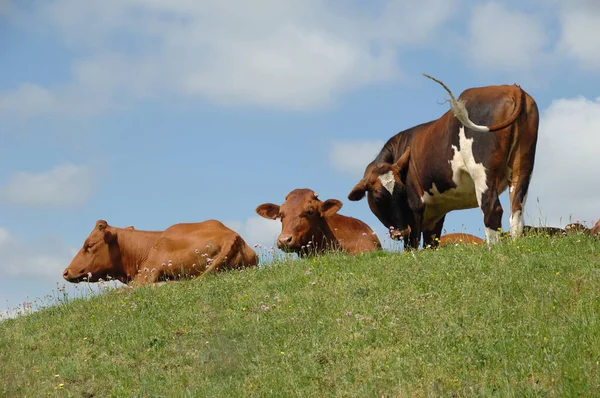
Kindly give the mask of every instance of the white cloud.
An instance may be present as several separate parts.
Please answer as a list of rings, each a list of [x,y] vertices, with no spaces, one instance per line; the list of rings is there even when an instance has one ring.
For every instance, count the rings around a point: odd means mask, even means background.
[[[560,16],[561,36],[557,47],[560,52],[578,60],[583,68],[600,71],[600,2],[589,0],[591,1],[571,1],[563,7],[563,10]]]
[[[352,142],[337,142],[333,143],[330,153],[330,162],[336,170],[351,175],[351,176],[361,178],[367,165],[374,160],[377,155],[384,145],[384,141],[356,141]]]
[[[54,237],[46,237],[32,243],[27,243],[10,233],[10,231],[0,226],[0,257],[2,260],[0,263],[0,269],[3,275],[10,277],[20,277],[33,278],[43,280],[60,280],[63,271],[76,253],[76,249],[70,248],[60,240]]]
[[[34,3],[34,21],[47,24],[59,32],[62,39],[80,57],[71,65],[72,81],[61,86],[47,87],[25,84],[12,91],[0,94],[0,111],[17,111],[22,117],[37,114],[85,115],[114,108],[130,101],[174,95],[202,97],[223,104],[246,104],[291,109],[311,109],[332,104],[340,93],[363,86],[397,79],[400,75],[396,60],[398,48],[427,43],[436,37],[438,29],[454,11],[456,0],[424,0],[415,5],[400,1],[386,1],[368,8],[346,5],[341,7],[324,0],[262,0],[250,2],[237,2],[176,0],[169,2],[150,0],[56,0],[52,2]]]
[[[93,190],[93,178],[92,173],[88,167],[84,165],[63,164],[47,171],[37,173],[27,172],[16,172],[4,187],[0,187],[0,200],[6,202],[29,205],[46,206],[70,206],[83,203],[89,198]]]
[[[278,220],[270,220],[259,216],[257,216],[248,218],[245,222],[235,221],[230,221],[224,222],[225,225],[241,235],[248,245],[253,246],[259,244],[265,247],[276,247],[276,240],[281,231],[281,222]]]
[[[543,48],[546,43],[546,35],[543,24],[536,17],[517,11],[510,11],[501,4],[493,1],[485,4],[480,4],[474,7],[468,27],[468,54],[471,60],[479,67],[488,69],[505,70],[532,69],[540,60],[543,56]]]
[[[584,220],[597,220],[600,216],[600,184],[600,168],[598,164],[600,141],[600,97],[593,100],[581,97],[569,99],[557,99],[543,112],[541,117],[534,172],[528,198],[527,212],[536,219],[540,210],[546,217],[549,225],[564,225],[569,222],[569,218]],[[539,196],[539,205],[535,202]]]

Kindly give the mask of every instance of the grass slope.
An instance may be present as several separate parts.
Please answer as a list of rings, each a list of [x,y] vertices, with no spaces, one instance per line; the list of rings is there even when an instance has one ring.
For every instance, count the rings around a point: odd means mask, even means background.
[[[378,252],[355,257],[336,254],[305,260],[283,261],[258,269],[224,273],[201,280],[169,283],[158,287],[123,289],[87,299],[79,299],[0,323],[0,396],[256,396],[557,396],[596,396],[600,394],[600,243],[582,235],[562,238],[525,238],[492,247],[457,247],[411,254]]]

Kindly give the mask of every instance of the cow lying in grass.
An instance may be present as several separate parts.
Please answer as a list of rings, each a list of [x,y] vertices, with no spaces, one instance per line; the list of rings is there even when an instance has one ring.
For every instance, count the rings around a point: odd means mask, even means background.
[[[239,235],[218,221],[212,220],[196,223],[184,223],[176,224],[163,231],[145,231],[137,230],[132,227],[119,228],[108,225],[106,221],[99,220],[81,248],[63,273],[64,280],[75,283],[83,281],[94,282],[101,280],[115,279],[125,283],[153,283],[161,280],[195,276],[222,269],[254,266],[258,264],[258,257]]]
[[[304,255],[332,250],[342,250],[350,254],[356,254],[381,248],[381,243],[371,228],[363,222],[358,219],[337,214],[342,206],[342,202],[336,199],[320,200],[315,192],[309,189],[295,189],[286,196],[285,201],[281,206],[270,203],[262,204],[256,208],[257,214],[268,219],[281,219],[282,225],[282,231],[277,240],[277,246],[282,250]]]
[[[589,228],[579,223],[573,223],[569,224],[564,228],[569,232],[574,232],[595,236],[600,236],[600,220],[598,220],[598,222],[591,228]]]
[[[479,245],[485,243],[485,240],[473,235],[464,233],[452,233],[450,234],[442,235],[439,239],[439,246],[442,247],[451,245],[456,244],[475,245]]]

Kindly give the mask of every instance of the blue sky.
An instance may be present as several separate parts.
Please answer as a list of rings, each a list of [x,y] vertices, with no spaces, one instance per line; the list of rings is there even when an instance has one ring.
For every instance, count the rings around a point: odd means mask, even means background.
[[[51,292],[62,273],[99,218],[121,227],[132,225],[139,229],[163,229],[175,223],[217,218],[238,231],[251,244],[271,245],[279,231],[280,222],[264,220],[253,212],[261,202],[281,203],[290,189],[306,187],[316,190],[322,198],[339,198],[344,204],[341,213],[363,219],[383,237],[385,231],[364,202],[348,202],[347,195],[385,140],[399,131],[440,116],[448,107],[443,89],[420,75],[426,72],[444,81],[457,94],[471,86],[518,83],[536,99],[542,116],[535,170],[526,209],[526,223],[563,226],[570,218],[591,221],[600,217],[600,167],[600,2],[581,0],[468,1],[450,0],[343,2],[335,0],[282,0],[232,1],[87,0],[0,1],[0,264],[0,311]],[[463,229],[483,237],[483,223],[478,209],[451,213],[446,219],[446,231]],[[507,194],[500,197],[505,210],[503,227],[509,227]]]

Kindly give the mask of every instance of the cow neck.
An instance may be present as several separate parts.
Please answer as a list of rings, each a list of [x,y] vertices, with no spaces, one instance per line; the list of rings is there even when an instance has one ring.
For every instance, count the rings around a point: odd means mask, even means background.
[[[405,152],[406,148],[410,146],[409,140],[410,136],[406,133],[402,133],[396,136],[392,146],[388,147],[386,144],[386,148],[387,153],[393,155],[391,163],[396,162]],[[423,185],[421,181],[419,168],[418,168],[414,159],[414,154],[411,147],[411,153],[409,157],[409,162],[410,168],[414,171],[413,173],[416,185],[418,196],[422,197],[424,193]]]
[[[420,177],[420,173],[413,156],[411,155],[409,158],[410,168],[414,170],[413,174],[415,179],[415,182],[417,186],[417,192],[419,196],[419,197],[423,197],[424,193],[424,191],[422,183]]]
[[[334,234],[330,225],[330,222],[335,215],[329,217],[323,218],[316,229],[320,234],[317,238],[316,234],[313,234],[313,240],[316,249],[321,250],[325,250],[329,248],[327,246],[331,244],[337,240],[335,234]],[[324,247],[321,246],[324,245]]]
[[[131,279],[135,276],[146,260],[152,246],[156,241],[158,237],[162,232],[158,231],[146,231],[119,229],[117,236],[117,241],[119,246],[121,257],[121,266],[125,275]]]

